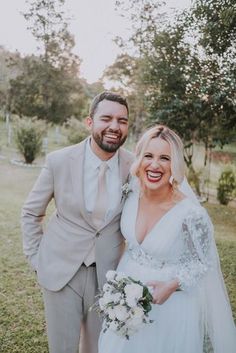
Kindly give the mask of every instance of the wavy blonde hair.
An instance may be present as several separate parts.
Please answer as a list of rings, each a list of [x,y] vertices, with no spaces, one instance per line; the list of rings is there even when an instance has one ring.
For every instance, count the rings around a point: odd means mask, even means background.
[[[147,147],[150,141],[155,138],[160,138],[166,141],[170,145],[171,153],[171,171],[174,183],[180,184],[184,180],[185,168],[183,150],[183,145],[182,141],[178,135],[174,131],[167,127],[163,125],[158,125],[151,128],[144,133],[138,142],[136,146],[136,158],[134,162],[131,167],[131,174],[138,177],[140,165],[142,161]]]

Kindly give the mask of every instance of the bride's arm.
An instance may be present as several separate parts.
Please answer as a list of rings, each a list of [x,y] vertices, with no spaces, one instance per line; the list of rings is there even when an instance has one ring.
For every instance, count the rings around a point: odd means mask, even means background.
[[[176,267],[174,279],[166,282],[154,281],[148,283],[148,285],[153,287],[153,302],[157,304],[161,304],[165,302],[173,292],[180,290],[187,290],[198,284],[199,282],[214,265],[215,251],[213,251],[214,257],[212,254],[212,245],[214,241],[212,224],[206,211],[202,208],[197,208],[190,211],[183,222],[181,236],[183,237],[184,245],[182,254],[179,260],[179,263]]]
[[[182,227],[182,233],[184,244],[184,249],[180,259],[180,263],[176,272],[176,277],[179,283],[179,288],[182,290],[186,290],[195,286],[205,275],[213,265],[213,258],[211,250],[214,240],[213,231],[213,227],[207,212],[202,208],[196,208],[198,209],[191,210],[183,222]]]

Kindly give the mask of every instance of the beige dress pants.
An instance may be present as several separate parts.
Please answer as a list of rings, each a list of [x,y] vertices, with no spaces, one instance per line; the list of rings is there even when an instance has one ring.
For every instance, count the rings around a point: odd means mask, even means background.
[[[88,310],[94,302],[94,298],[97,293],[97,281],[96,268],[91,266],[90,267],[82,266],[68,284],[61,290],[57,292],[50,291],[43,288],[43,294],[46,318],[49,347],[49,353],[97,353],[98,349],[98,339],[101,328],[101,320],[96,312]]]

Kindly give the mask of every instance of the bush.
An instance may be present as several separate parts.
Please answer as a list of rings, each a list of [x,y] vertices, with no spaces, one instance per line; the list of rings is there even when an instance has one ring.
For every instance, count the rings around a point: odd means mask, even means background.
[[[76,117],[71,117],[64,125],[65,131],[69,144],[76,144],[80,142],[86,138],[89,134],[89,132],[84,123],[75,118]]]
[[[221,204],[226,205],[234,198],[236,189],[236,183],[235,176],[232,170],[233,169],[227,169],[222,172],[220,177],[218,181],[217,194],[217,198]]]
[[[23,156],[26,164],[31,164],[40,153],[42,148],[42,144],[43,136],[46,131],[46,126],[44,122],[33,119],[22,118],[16,120],[15,131],[15,138],[18,149]]]
[[[200,176],[201,172],[200,171],[198,172],[194,170],[193,166],[190,166],[188,170],[188,176],[187,174],[188,180],[188,181],[193,188],[195,192],[196,192],[198,196],[201,196],[200,183]]]

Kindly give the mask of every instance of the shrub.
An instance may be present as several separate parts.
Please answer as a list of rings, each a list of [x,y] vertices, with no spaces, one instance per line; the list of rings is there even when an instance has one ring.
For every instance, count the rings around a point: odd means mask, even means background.
[[[80,142],[86,138],[89,134],[89,132],[84,123],[80,121],[74,117],[69,118],[67,121],[64,125],[65,133],[67,137],[69,144],[75,144]]]
[[[201,172],[199,170],[198,172],[194,170],[193,166],[190,166],[188,170],[188,181],[193,188],[199,197],[200,195],[201,197],[200,182],[200,176]]]
[[[235,176],[232,170],[233,169],[227,169],[222,172],[220,177],[218,181],[217,194],[217,198],[221,204],[226,205],[234,198],[236,189],[236,183]]]
[[[33,119],[22,118],[16,120],[15,131],[15,138],[17,147],[19,151],[23,156],[26,164],[31,164],[40,153],[42,148],[42,142],[43,136],[46,130],[46,126],[44,122]]]

